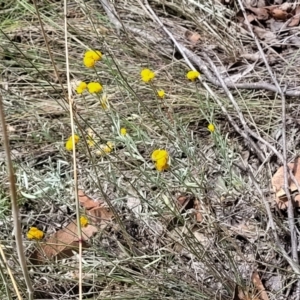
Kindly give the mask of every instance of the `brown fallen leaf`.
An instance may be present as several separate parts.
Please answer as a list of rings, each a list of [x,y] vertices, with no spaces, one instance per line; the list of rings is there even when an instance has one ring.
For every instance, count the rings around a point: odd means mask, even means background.
[[[196,221],[200,223],[201,222],[203,221],[203,217],[200,211],[201,209],[201,205],[199,200],[197,199],[195,199],[194,202],[194,208],[196,212],[195,215]]]
[[[273,189],[276,195],[276,199],[277,204],[280,209],[286,209],[288,205],[286,194],[283,188],[284,184],[284,169],[282,165],[273,176],[272,179],[272,183]],[[288,164],[288,168],[292,171],[297,182],[300,184],[300,162],[297,158],[295,162],[296,163],[292,163]],[[290,179],[289,180],[289,186],[290,192],[294,192],[298,190],[294,182]],[[298,195],[294,198],[295,202],[294,204],[296,207],[300,207],[300,195]]]
[[[300,21],[300,6],[296,6],[298,7],[295,10],[295,14],[291,19],[291,20],[288,25],[288,27],[291,27],[298,26]]]
[[[268,294],[266,293],[265,288],[262,282],[258,273],[259,272],[254,271],[252,275],[252,281],[258,292],[258,295],[261,300],[269,300]]]
[[[273,18],[276,20],[286,21],[288,18],[292,17],[292,15],[283,10],[279,9],[280,8],[276,8],[272,10],[270,11],[272,12],[270,12]]]
[[[79,245],[77,225],[72,221],[68,226],[60,230],[55,233],[44,242],[40,242],[39,249],[34,252],[30,259],[35,264],[43,263],[50,259],[56,258],[57,259],[61,259],[69,257],[73,255],[73,251],[78,251]],[[82,243],[83,249],[87,247],[86,241],[96,233],[99,231],[95,226],[91,225],[86,226],[81,228],[82,232],[82,236],[83,240]]]
[[[86,196],[83,190],[78,190],[79,201],[82,206],[87,209],[91,209],[95,207],[98,207],[102,202],[92,200],[90,197]]]
[[[251,23],[256,20],[256,18],[254,14],[248,14],[247,17],[248,22]]]
[[[55,258],[60,259],[72,256],[74,251],[78,251],[79,244],[78,235],[78,228],[76,223],[73,221],[63,229],[58,231],[48,238],[45,242],[41,242],[38,250],[34,251],[30,258],[33,264],[37,264],[45,262],[49,259]],[[113,213],[108,209],[103,201],[93,201],[90,197],[86,196],[82,190],[78,191],[80,204],[86,209],[86,214],[88,217],[90,223],[97,224],[97,227],[90,224],[85,227],[81,227],[82,237],[82,246],[85,248],[89,245],[85,242],[100,230],[98,229],[104,229],[109,221],[111,221],[113,217]]]
[[[237,285],[236,285],[233,297],[233,300],[260,300],[257,298],[252,296],[249,292],[245,291],[244,290],[243,288]]]
[[[86,211],[87,216],[89,216],[92,223],[96,224],[101,227],[99,228],[101,229],[105,228],[108,222],[111,221],[114,215],[106,206],[102,205],[98,207],[96,207],[94,208]]]
[[[200,40],[201,36],[196,32],[192,32],[188,30],[185,33],[185,37],[193,44],[195,44]]]
[[[113,217],[113,214],[106,205],[103,201],[95,201],[89,197],[81,190],[78,191],[80,205],[81,204],[86,210],[86,215],[90,217],[89,220],[93,223],[99,225],[101,230],[102,229],[107,225],[107,222],[111,221]]]
[[[185,210],[193,208],[193,197],[194,196],[190,195],[183,194],[177,197],[177,201],[179,205],[179,208],[181,211],[185,209]]]
[[[258,21],[259,20],[267,20],[269,18],[269,14],[267,9],[263,8],[248,7],[245,9],[249,10],[253,13],[254,13]]]

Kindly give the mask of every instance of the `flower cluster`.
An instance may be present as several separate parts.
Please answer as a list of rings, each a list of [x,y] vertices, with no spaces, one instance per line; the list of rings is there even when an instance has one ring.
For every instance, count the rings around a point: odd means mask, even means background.
[[[149,69],[145,68],[147,69],[143,69],[141,72],[141,77],[142,81],[146,82],[147,83],[151,81],[153,78],[154,80],[155,74],[155,73]]]
[[[66,150],[71,151],[73,150],[73,135],[69,137],[65,145]],[[76,145],[79,141],[80,140],[79,136],[75,134],[74,136],[75,144]]]
[[[87,86],[89,93],[97,93],[101,92],[103,88],[101,84],[97,82],[89,82]]]
[[[86,89],[87,88],[87,84],[84,82],[80,82],[76,88],[76,92],[79,94],[82,94]]]
[[[94,135],[92,135],[88,134],[87,139],[87,143],[90,148],[93,148],[95,146],[96,142],[94,138]]]
[[[79,94],[81,94],[87,89],[89,93],[98,93],[102,91],[103,89],[102,85],[98,82],[91,82],[87,84],[86,82],[81,82],[77,85],[76,90],[76,92]]]
[[[157,170],[162,171],[169,169],[169,154],[167,150],[161,149],[157,149],[152,152],[151,158],[153,161]],[[98,82],[80,82],[76,88],[76,92],[81,95],[86,89],[90,93],[99,93],[103,91],[102,85]],[[94,68],[97,61],[101,60],[102,56],[101,52],[97,50],[89,50],[85,52],[83,60],[84,65],[89,68]],[[140,71],[141,80],[146,83],[151,82],[155,78],[156,74],[151,69],[145,68]],[[102,156],[108,154],[112,152],[114,148],[114,144],[109,141],[105,144],[100,145],[100,150],[96,151],[96,154]],[[201,74],[195,70],[191,70],[186,73],[186,78],[191,81],[195,81]],[[105,93],[103,93],[100,99],[100,104],[104,110],[109,109],[109,104],[108,99]],[[94,147],[96,143],[95,140],[95,133],[88,133],[86,140],[89,147]],[[164,99],[166,95],[164,89],[156,89],[156,96],[159,98]],[[70,137],[66,143],[66,150],[72,150],[73,148],[72,137]],[[127,132],[126,128],[120,128],[119,134],[122,136],[126,136]],[[215,130],[214,124],[209,124],[207,128],[212,134]],[[87,218],[82,216],[80,219],[82,225],[88,222]],[[79,137],[74,134],[75,144],[79,141]]]
[[[88,50],[87,52],[86,50],[83,60],[84,65],[88,68],[93,68],[95,65],[97,61],[101,60],[102,56],[102,53],[100,51],[94,50]]]
[[[157,149],[152,152],[151,159],[155,162],[155,166],[158,171],[163,171],[169,168],[168,162],[169,158],[169,155],[167,151],[163,149]]]
[[[27,238],[30,239],[34,239],[38,240],[42,239],[44,235],[43,231],[42,231],[35,227],[31,227],[27,233]]]
[[[102,156],[108,154],[112,152],[114,148],[114,144],[110,141],[109,140],[106,144],[100,145],[100,150],[96,152],[97,155]]]

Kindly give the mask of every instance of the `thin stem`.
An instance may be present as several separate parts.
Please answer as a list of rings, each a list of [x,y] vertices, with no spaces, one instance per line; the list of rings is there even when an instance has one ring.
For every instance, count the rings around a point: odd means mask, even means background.
[[[64,0],[64,22],[65,44],[66,71],[68,91],[68,97],[67,97],[69,104],[70,118],[71,130],[72,134],[73,156],[73,167],[74,189],[75,195],[76,213],[78,233],[79,249],[79,276],[78,280],[79,288],[79,300],[83,299],[82,298],[82,240],[83,242],[80,220],[80,209],[78,191],[77,165],[76,160],[75,132],[74,116],[73,111],[73,99],[71,98],[72,92],[70,78],[69,60],[68,41],[68,37],[67,14],[67,0]]]
[[[19,217],[19,209],[17,201],[17,194],[15,182],[15,176],[12,163],[10,149],[9,140],[6,128],[6,122],[3,103],[1,94],[0,97],[0,114],[1,124],[3,135],[3,144],[6,156],[6,161],[9,180],[10,185],[10,193],[12,208],[12,214],[14,226],[14,230],[17,250],[18,258],[23,274],[27,288],[28,296],[28,300],[33,300],[33,290],[30,277],[29,276],[28,270],[26,262],[25,253],[22,241],[22,234],[21,225]]]

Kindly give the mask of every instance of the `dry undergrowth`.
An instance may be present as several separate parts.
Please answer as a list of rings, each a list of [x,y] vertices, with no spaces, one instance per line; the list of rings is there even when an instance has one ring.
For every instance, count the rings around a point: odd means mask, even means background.
[[[270,204],[280,240],[286,251],[290,251],[289,231],[285,213],[277,210],[270,186],[270,177],[281,163],[274,156],[262,164],[253,149],[236,133],[222,110],[200,83],[187,82],[185,76],[189,68],[166,34],[138,1],[114,1],[115,8],[123,27],[117,31],[99,2],[91,1],[75,1],[68,6],[70,76],[73,82],[100,80],[111,107],[105,111],[95,96],[74,94],[77,133],[82,137],[77,149],[79,185],[89,197],[103,201],[113,208],[114,217],[89,240],[83,254],[83,295],[86,299],[294,299],[298,280],[291,268],[275,246],[273,236],[268,227],[268,219],[261,197],[248,173],[243,171],[247,165],[255,175],[260,187]],[[32,225],[43,230],[47,238],[68,226],[75,216],[71,153],[63,147],[71,133],[69,115],[62,89],[48,54],[36,13],[31,1],[21,1],[2,4],[0,53],[2,92],[17,182],[26,256],[29,257],[42,246],[26,239],[26,233]],[[150,2],[151,7],[180,43],[203,59],[200,51],[207,52],[222,76],[243,74],[238,83],[266,82],[273,84],[261,60],[252,61],[242,58],[245,53],[253,55],[257,52],[254,42],[239,22],[236,7],[208,2],[197,5],[195,1],[155,1]],[[47,259],[37,266],[27,261],[35,293],[34,299],[78,299],[78,256],[72,251],[63,260]],[[232,92],[250,128],[281,151],[281,114],[280,99],[272,91],[239,89]],[[6,269],[11,269],[22,296],[26,299],[26,290],[17,260],[10,211],[9,192],[4,155],[1,151],[1,223],[0,238],[8,265],[0,263],[2,279],[8,285],[0,287],[1,299],[14,299],[14,291]],[[38,1],[39,9],[54,60],[64,87],[66,89],[63,18],[61,1]],[[285,45],[280,49],[265,45],[279,80],[293,89],[298,86],[297,48]],[[296,157],[298,142],[297,107],[293,98],[287,98],[288,126],[288,159]],[[171,158],[170,170],[160,173],[156,171],[150,158],[152,150],[159,148],[167,149]],[[89,150],[84,140],[91,129],[99,145],[111,140],[115,146],[114,151],[106,156],[96,156],[96,149]],[[84,68],[82,60],[85,49],[98,49],[105,55],[95,71]],[[236,111],[224,92],[209,82],[210,86],[235,122],[242,127]],[[146,67],[156,71],[156,78],[150,85],[140,81],[140,70]],[[156,89],[165,89],[166,95],[163,100],[156,98]],[[270,153],[263,143],[255,141],[264,154]],[[216,131],[211,133],[206,129],[209,123],[215,124]],[[127,129],[127,136],[119,135],[121,126]]]

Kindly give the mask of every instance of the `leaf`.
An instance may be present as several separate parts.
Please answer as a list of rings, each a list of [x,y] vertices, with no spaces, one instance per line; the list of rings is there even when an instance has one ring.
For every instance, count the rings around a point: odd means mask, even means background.
[[[86,215],[90,217],[91,218],[89,218],[91,222],[98,225],[102,230],[107,224],[107,222],[111,221],[113,217],[113,214],[106,205],[104,201],[98,201],[100,200],[95,201],[93,200],[89,197],[81,190],[78,191],[80,205],[81,204],[86,210]]]
[[[42,263],[50,259],[56,258],[57,259],[61,259],[73,256],[73,251],[78,251],[79,244],[78,235],[78,231],[77,226],[73,221],[69,225],[53,234],[53,235],[44,242],[40,242],[40,246],[38,250],[35,251],[31,257],[31,261],[36,264],[37,263]],[[87,245],[86,241],[91,237],[99,231],[94,225],[89,225],[81,228],[82,232],[82,247],[87,249]]]
[[[298,25],[300,21],[300,6],[297,6],[296,11],[295,9],[295,14],[292,18],[289,24],[288,23],[288,27],[291,27],[298,26]]]
[[[256,20],[256,18],[254,14],[248,14],[247,17],[248,22],[251,23]]]
[[[246,291],[241,287],[237,285],[236,284],[234,293],[233,298],[233,300],[260,300],[257,298],[252,298],[252,296]]]
[[[288,205],[288,202],[286,194],[283,188],[284,184],[284,169],[282,165],[273,176],[272,179],[272,183],[273,189],[276,194],[276,199],[277,204],[280,209],[286,209]],[[297,158],[295,162],[296,163],[292,163],[288,164],[288,168],[292,171],[295,178],[299,185],[300,185],[300,161],[299,163]],[[289,189],[291,193],[292,193],[298,190],[294,182],[289,178]],[[300,207],[300,195],[298,195],[294,198],[295,202],[294,204],[296,207]]]
[[[201,38],[201,36],[196,32],[192,32],[188,30],[185,32],[185,36],[192,44],[196,44]]]
[[[265,288],[262,282],[258,273],[259,272],[254,271],[252,275],[252,281],[258,292],[260,300],[269,300],[269,298],[265,290]]]
[[[257,20],[267,20],[269,18],[269,14],[267,9],[263,8],[257,8],[251,7],[247,7],[246,9],[251,11],[251,12],[255,14]]]
[[[40,246],[38,250],[34,251],[30,258],[33,264],[43,263],[52,258],[60,259],[72,256],[74,251],[78,251],[79,244],[78,235],[78,228],[76,223],[73,221],[64,228],[58,231],[51,236],[44,242],[40,242]],[[88,248],[87,240],[99,231],[99,229],[104,229],[109,221],[111,221],[113,217],[113,213],[108,209],[103,201],[93,201],[90,197],[86,196],[82,190],[78,191],[80,204],[86,209],[86,214],[90,222],[98,225],[96,226],[90,224],[85,227],[81,227],[82,237],[82,244],[83,248]]]
[[[82,190],[78,190],[79,201],[82,206],[87,209],[91,209],[99,206],[99,201],[95,201],[90,198],[91,197],[86,196],[84,192]]]
[[[290,16],[291,18],[291,15],[285,11],[281,9],[277,8],[276,8],[272,10],[271,9],[271,14],[274,19],[277,20],[286,21]]]
[[[197,199],[195,199],[194,202],[194,208],[196,212],[195,215],[196,221],[200,223],[201,222],[203,221],[203,217],[200,211],[201,209],[200,201]]]
[[[89,216],[91,221],[96,224],[102,229],[106,227],[107,223],[111,221],[114,215],[103,203],[101,206],[93,208],[93,209],[85,211],[87,212],[85,213]]]
[[[34,195],[28,194],[22,191],[20,191],[21,195],[26,198],[28,199],[32,199],[30,200],[35,199],[38,198]]]

